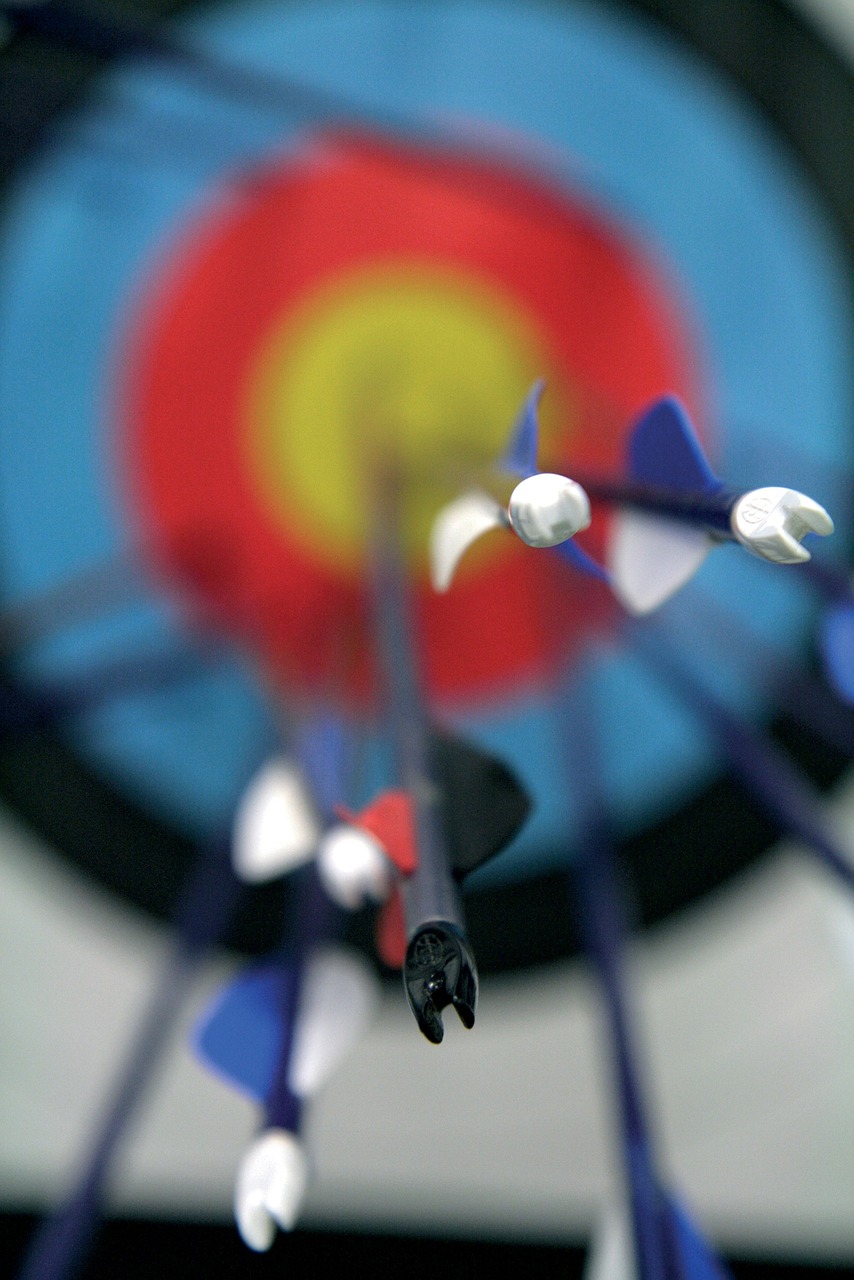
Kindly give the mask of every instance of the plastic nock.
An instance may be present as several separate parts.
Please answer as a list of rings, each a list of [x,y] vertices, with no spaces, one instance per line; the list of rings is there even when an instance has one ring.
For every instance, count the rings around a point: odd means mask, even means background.
[[[801,540],[811,532],[825,537],[833,532],[833,522],[825,509],[812,499],[796,490],[779,487],[765,487],[745,493],[735,502],[730,519],[734,536],[748,551],[770,562],[782,564],[794,564],[810,560],[810,552],[801,545]]]
[[[392,867],[381,845],[370,834],[349,824],[338,824],[330,828],[321,839],[317,853],[317,869],[324,888],[333,901],[348,910],[357,910],[368,902],[381,903],[387,898],[392,886]]]
[[[445,1033],[440,1013],[452,1004],[463,1024],[468,1030],[474,1026],[477,997],[477,971],[473,956],[463,936],[453,925],[442,921],[431,921],[418,928],[408,944],[403,968],[404,984],[408,1000],[420,1029],[431,1043],[440,1044]]]
[[[508,511],[511,526],[520,539],[531,547],[550,547],[566,541],[578,532],[588,527],[591,521],[590,500],[581,485],[566,477],[552,473],[542,472],[521,481],[511,493]]]

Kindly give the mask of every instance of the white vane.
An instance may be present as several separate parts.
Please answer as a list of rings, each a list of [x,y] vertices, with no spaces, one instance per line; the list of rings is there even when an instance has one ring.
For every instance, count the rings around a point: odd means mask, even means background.
[[[236,875],[245,882],[260,883],[284,874],[307,862],[314,853],[321,831],[301,773],[286,757],[271,760],[261,769],[245,792],[238,807],[233,828],[232,862]]]
[[[630,613],[640,616],[657,609],[693,577],[714,545],[704,530],[629,508],[616,512],[612,519],[608,550],[608,565],[615,594],[620,602]]]
[[[483,533],[495,528],[510,527],[525,544],[534,547],[549,547],[565,541],[590,525],[591,518],[590,503],[585,490],[574,480],[552,473],[538,473],[520,482],[513,491],[506,511],[494,498],[480,490],[468,491],[442,509],[434,522],[430,545],[431,575],[434,588],[440,592],[448,591],[461,556]]]
[[[507,526],[507,514],[496,500],[481,490],[472,490],[464,493],[441,510],[435,520],[431,531],[430,548],[431,579],[436,592],[446,592],[450,586],[459,561],[466,550],[483,534],[492,529]]]
[[[374,1017],[378,1005],[379,989],[376,976],[367,961],[349,949],[329,947],[316,952],[307,966],[303,980],[293,1050],[288,1072],[288,1083],[293,1092],[303,1098],[315,1095],[333,1074],[339,1064],[356,1045]]]

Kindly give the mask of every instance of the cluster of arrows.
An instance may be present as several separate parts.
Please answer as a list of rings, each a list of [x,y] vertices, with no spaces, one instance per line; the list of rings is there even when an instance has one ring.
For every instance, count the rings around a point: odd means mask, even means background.
[[[420,1032],[435,1045],[444,1039],[443,1013],[453,1007],[466,1029],[475,1026],[478,968],[467,938],[460,886],[464,878],[506,847],[523,825],[533,801],[509,767],[477,746],[436,728],[427,705],[399,530],[399,476],[378,475],[370,570],[380,693],[393,762],[391,784],[358,812],[345,810],[347,729],[331,710],[300,723],[248,787],[227,837],[206,850],[181,903],[170,962],[76,1192],[37,1236],[23,1274],[26,1280],[53,1280],[73,1273],[98,1215],[109,1165],[191,979],[208,949],[223,933],[240,885],[293,875],[298,882],[279,954],[233,979],[198,1023],[194,1048],[207,1067],[258,1104],[261,1127],[236,1171],[235,1214],[239,1231],[252,1250],[267,1250],[279,1229],[294,1227],[306,1186],[307,1166],[302,1137],[305,1107],[367,1027],[376,1001],[376,978],[364,960],[336,946],[345,912],[377,907],[377,950],[384,963],[402,970],[404,990]],[[834,531],[825,508],[796,490],[774,486],[736,492],[715,474],[683,407],[675,398],[661,398],[628,427],[622,474],[561,476],[538,470],[539,383],[533,387],[488,478],[437,513],[429,551],[434,590],[451,592],[457,567],[473,541],[486,534],[521,539],[533,555],[552,555],[607,584],[625,610],[625,632],[644,662],[691,706],[759,802],[851,888],[854,874],[824,821],[819,799],[790,762],[700,685],[649,615],[684,585],[716,546],[728,541],[773,564],[798,565],[823,603],[820,644],[830,683],[843,701],[854,701],[854,600],[847,577],[812,561],[803,539]],[[725,1273],[660,1172],[645,1115],[623,970],[625,926],[596,744],[596,723],[581,659],[575,661],[558,693],[566,784],[578,798],[583,840],[567,876],[582,908],[588,953],[598,975],[611,1031],[633,1256],[624,1271],[646,1280],[700,1280]],[[152,54],[217,83],[225,94],[269,94],[279,89],[256,78],[246,83],[223,66],[141,26],[81,16],[68,9],[30,5],[8,11],[13,22],[97,52]],[[8,728],[55,720],[124,686],[124,668],[78,688],[31,691],[1,708]],[[604,506],[610,510],[608,553],[600,564],[573,540]],[[819,732],[833,730],[825,691],[792,704]],[[74,602],[69,596],[49,602],[45,617]],[[30,635],[40,616],[35,607],[24,618]],[[21,616],[5,620],[11,639]]]
[[[376,1002],[375,977],[363,960],[335,946],[343,911],[380,903],[376,945],[385,964],[402,968],[405,993],[422,1034],[434,1044],[443,1040],[442,1012],[452,1006],[467,1029],[475,1024],[478,972],[466,935],[459,889],[461,879],[503,848],[524,823],[531,801],[508,767],[469,743],[434,730],[424,703],[394,516],[394,484],[387,485],[374,547],[375,619],[388,732],[394,748],[394,785],[357,814],[339,806],[345,729],[330,716],[313,723],[254,779],[242,800],[226,850],[237,877],[230,876],[220,846],[203,859],[182,903],[173,959],[79,1193],[38,1237],[25,1277],[68,1274],[94,1220],[111,1154],[164,1037],[187,978],[225,923],[237,880],[255,883],[291,873],[300,876],[294,916],[286,925],[282,954],[238,976],[223,990],[197,1026],[195,1048],[204,1065],[259,1104],[262,1125],[236,1172],[235,1215],[244,1241],[255,1250],[269,1249],[277,1228],[291,1229],[297,1220],[308,1174],[301,1134],[305,1106],[367,1027]],[[712,471],[683,408],[672,398],[655,403],[629,431],[625,476],[574,479],[536,470],[540,383],[533,388],[495,470],[495,490],[508,474],[518,481],[506,506],[484,488],[466,492],[436,515],[430,556],[436,589],[449,590],[460,557],[477,537],[496,528],[609,583],[632,616],[651,611],[687,581],[712,547],[728,539],[774,564],[810,564],[803,536],[831,534],[832,522],[822,507],[796,490],[774,487],[734,493]],[[697,1278],[725,1274],[682,1205],[660,1178],[643,1105],[623,971],[625,925],[595,744],[596,726],[581,662],[568,677],[562,698],[566,779],[581,801],[583,840],[572,874],[611,1029],[635,1260],[624,1259],[628,1276]],[[851,887],[854,875],[821,817],[821,803],[791,765],[700,687],[663,640],[642,626],[632,631],[640,652],[699,712],[756,798]],[[851,684],[849,630],[854,610],[848,587],[822,567],[812,580],[829,598],[823,617],[824,651],[832,681],[843,691]],[[616,507],[608,563],[597,564],[571,540],[592,519],[589,494]]]
[[[508,768],[465,742],[433,732],[422,694],[404,574],[394,524],[394,493],[385,492],[375,551],[375,618],[388,731],[393,744],[395,784],[357,814],[328,803],[335,793],[334,750],[327,741],[323,780],[297,755],[270,764],[250,787],[236,818],[232,854],[237,874],[251,881],[283,874],[311,859],[314,867],[288,962],[249,971],[224,991],[198,1027],[197,1050],[207,1066],[256,1099],[264,1112],[261,1132],[244,1156],[236,1179],[235,1212],[240,1232],[251,1248],[269,1248],[277,1226],[293,1226],[306,1182],[306,1164],[299,1133],[303,1105],[361,1031],[372,1008],[371,979],[362,966],[326,951],[332,916],[319,905],[323,895],[346,910],[380,902],[376,944],[385,964],[402,968],[404,989],[419,1028],[430,1042],[442,1042],[442,1011],[453,1006],[466,1029],[474,1026],[478,971],[466,936],[459,881],[504,847],[527,817],[529,798]],[[795,490],[775,486],[735,493],[713,473],[683,408],[673,398],[654,403],[629,432],[625,476],[574,479],[537,470],[537,409],[543,386],[534,386],[494,472],[518,480],[506,507],[485,489],[469,490],[438,513],[433,529],[431,560],[435,589],[448,591],[460,557],[476,538],[493,529],[508,530],[532,548],[550,548],[578,570],[606,580],[633,616],[652,611],[690,578],[713,546],[728,539],[774,564],[802,564],[810,560],[803,536],[831,534],[833,523],[821,505]],[[566,780],[581,799],[583,841],[574,872],[590,956],[599,975],[612,1035],[637,1275],[646,1278],[715,1276],[723,1272],[687,1214],[660,1179],[644,1113],[622,971],[624,927],[604,793],[596,760],[596,721],[578,667],[564,690]],[[701,690],[660,642],[638,632],[640,650],[698,708],[757,797],[852,887],[852,872],[826,830],[805,782]],[[592,519],[589,494],[616,507],[607,566],[598,564],[571,541]],[[842,645],[834,642],[850,604],[846,594],[826,615],[828,661],[838,677],[844,664]]]

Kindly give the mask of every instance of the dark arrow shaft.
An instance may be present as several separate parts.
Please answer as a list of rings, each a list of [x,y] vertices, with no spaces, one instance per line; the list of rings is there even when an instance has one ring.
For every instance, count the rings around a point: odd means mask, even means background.
[[[477,971],[466,940],[461,900],[451,872],[441,810],[441,792],[433,773],[426,714],[416,657],[410,603],[400,545],[397,494],[387,489],[380,504],[374,556],[374,605],[380,687],[398,783],[405,791],[412,807],[418,862],[414,872],[400,881],[408,943],[404,969],[404,985],[409,1002],[424,1035],[436,1044],[444,1037],[440,1012],[452,1002],[465,1026],[473,1025],[477,991]]]
[[[594,476],[575,478],[592,498],[612,505],[627,506],[640,511],[703,528],[718,537],[733,539],[730,519],[734,507],[743,494],[724,488],[712,493],[692,492],[641,484],[628,480],[601,479]]]
[[[625,1176],[627,1183],[639,1280],[685,1280],[672,1218],[657,1168],[643,1095],[626,989],[625,964],[626,927],[620,882],[609,830],[597,748],[589,673],[579,671],[562,708],[562,734],[567,773],[580,809],[581,838],[573,879],[586,948],[601,988],[611,1048],[619,1108]]]

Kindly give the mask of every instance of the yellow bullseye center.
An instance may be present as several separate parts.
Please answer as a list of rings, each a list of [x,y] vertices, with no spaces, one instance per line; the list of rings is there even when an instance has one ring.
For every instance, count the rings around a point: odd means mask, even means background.
[[[478,280],[419,264],[371,267],[315,289],[272,334],[261,352],[249,385],[249,447],[252,470],[267,508],[292,539],[341,569],[358,569],[370,535],[377,469],[395,469],[404,490],[404,550],[419,566],[425,559],[430,526],[437,509],[501,451],[518,407],[535,377],[550,374],[546,348],[530,318],[504,294]],[[560,390],[553,387],[547,412],[554,421],[559,411]]]

